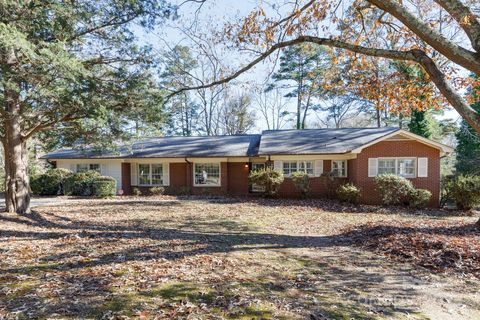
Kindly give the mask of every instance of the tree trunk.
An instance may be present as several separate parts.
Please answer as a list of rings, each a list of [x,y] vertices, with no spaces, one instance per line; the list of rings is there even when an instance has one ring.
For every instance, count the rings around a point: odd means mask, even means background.
[[[4,120],[5,136],[3,141],[5,161],[5,204],[7,212],[14,212],[21,214],[30,212],[30,191],[28,174],[27,170],[28,166],[28,152],[26,142],[22,140],[21,129],[21,121],[18,112],[18,106],[11,107],[7,106],[10,116]]]

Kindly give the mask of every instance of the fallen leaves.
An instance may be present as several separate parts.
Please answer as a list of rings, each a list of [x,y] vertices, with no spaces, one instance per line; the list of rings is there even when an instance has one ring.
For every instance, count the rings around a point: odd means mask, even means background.
[[[480,229],[474,224],[470,222],[448,221],[409,222],[391,221],[388,225],[372,223],[354,227],[347,231],[353,243],[403,262],[408,262],[439,272],[454,272],[458,274],[480,278]]]

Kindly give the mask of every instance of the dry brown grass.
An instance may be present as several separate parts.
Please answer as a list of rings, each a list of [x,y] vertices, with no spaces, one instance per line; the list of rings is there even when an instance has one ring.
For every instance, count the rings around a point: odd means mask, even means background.
[[[352,207],[329,201],[309,200],[184,199],[168,198],[124,198],[109,200],[83,200],[60,206],[39,207],[29,216],[1,214],[0,242],[0,318],[111,318],[250,319],[399,318],[407,317],[423,319],[446,308],[463,307],[455,311],[454,316],[480,315],[479,306],[475,302],[479,287],[476,279],[467,280],[445,275],[432,275],[424,270],[416,270],[409,264],[400,264],[353,245],[351,235],[345,232],[361,225],[442,221],[450,223],[470,223],[475,217],[451,217],[440,211],[406,212],[402,209],[388,210],[370,206]],[[438,305],[438,310],[432,312],[431,305]]]

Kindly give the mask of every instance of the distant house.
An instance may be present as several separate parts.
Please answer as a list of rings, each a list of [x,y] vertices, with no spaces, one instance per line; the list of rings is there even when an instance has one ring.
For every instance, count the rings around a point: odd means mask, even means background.
[[[440,158],[454,150],[449,147],[397,128],[372,128],[318,129],[265,131],[261,134],[225,136],[168,137],[142,139],[121,147],[114,153],[95,153],[90,149],[82,150],[66,149],[50,153],[43,157],[57,167],[78,171],[92,169],[117,179],[117,186],[121,194],[131,194],[133,187],[147,189],[153,186],[164,186],[169,193],[190,192],[194,194],[214,194],[247,195],[259,190],[249,185],[248,176],[250,171],[268,166],[283,171],[285,178],[280,190],[280,196],[295,197],[298,193],[289,177],[294,171],[303,171],[311,176],[312,197],[323,197],[329,192],[325,179],[320,178],[321,174],[330,172],[345,182],[351,182],[363,189],[362,201],[366,203],[377,203],[379,199],[374,190],[373,177],[383,173],[393,173],[410,179],[416,187],[430,190],[433,194],[431,205],[438,205],[440,190]]]

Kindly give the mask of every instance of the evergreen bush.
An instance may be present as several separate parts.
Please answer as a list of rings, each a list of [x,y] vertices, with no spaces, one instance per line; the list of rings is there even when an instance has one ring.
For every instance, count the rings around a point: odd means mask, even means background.
[[[106,176],[100,176],[93,181],[93,187],[94,195],[98,197],[102,197],[102,198],[114,196],[116,195],[116,181],[114,178]]]
[[[336,191],[338,199],[344,202],[352,203],[356,203],[360,200],[361,192],[360,188],[351,183],[345,183],[347,184],[340,185],[337,189]]]
[[[42,174],[37,175],[33,177],[30,182],[30,187],[33,194],[38,195],[60,195],[64,194],[64,186],[65,182],[73,173],[66,169],[58,168],[54,168],[56,169],[51,169]]]
[[[94,186],[94,181],[101,176],[97,171],[91,170],[84,171],[75,173],[66,179],[65,184],[65,194],[69,195],[82,196],[90,196],[95,193]]]
[[[299,171],[292,173],[292,179],[296,189],[300,191],[301,195],[303,198],[307,198],[309,195],[311,190],[310,185],[310,179],[307,173],[303,172],[297,172]]]
[[[274,169],[269,167],[268,168],[252,171],[249,176],[250,183],[252,183],[264,187],[264,195],[268,197],[272,197],[277,195],[279,189],[284,180],[283,172]]]

